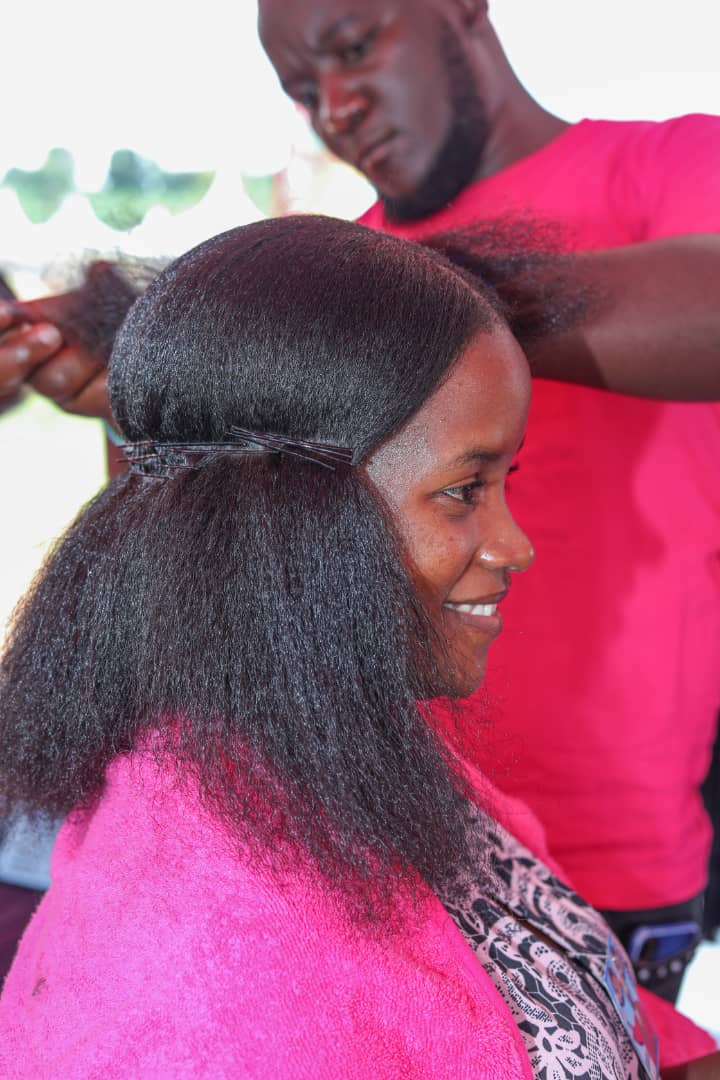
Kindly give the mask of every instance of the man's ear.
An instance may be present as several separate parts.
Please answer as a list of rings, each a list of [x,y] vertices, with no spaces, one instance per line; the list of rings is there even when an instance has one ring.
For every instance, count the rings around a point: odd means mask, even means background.
[[[459,14],[461,20],[465,28],[472,31],[480,28],[485,21],[488,15],[488,0],[452,0]]]

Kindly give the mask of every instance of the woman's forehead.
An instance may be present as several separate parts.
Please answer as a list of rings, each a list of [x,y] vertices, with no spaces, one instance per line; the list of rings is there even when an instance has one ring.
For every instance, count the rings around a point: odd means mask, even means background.
[[[390,471],[416,478],[444,471],[467,468],[472,472],[483,464],[515,453],[524,435],[530,396],[530,374],[526,359],[518,343],[505,327],[500,326],[491,332],[480,333],[473,338],[453,366],[447,378],[417,413],[372,456],[369,470],[373,479]]]
[[[405,430],[418,447],[422,444],[449,466],[458,459],[480,452],[487,454],[501,454],[516,437],[519,428],[524,428],[529,400],[530,379],[528,365],[518,343],[503,326],[475,336],[452,367],[448,376],[432,396],[409,422]]]

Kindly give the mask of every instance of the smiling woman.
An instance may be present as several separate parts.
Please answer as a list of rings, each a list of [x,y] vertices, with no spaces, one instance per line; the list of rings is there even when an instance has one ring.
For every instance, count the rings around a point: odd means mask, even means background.
[[[333,219],[297,217],[268,221],[222,234],[177,260],[135,301],[115,343],[110,368],[110,402],[126,438],[130,469],[89,505],[56,548],[18,613],[0,671],[0,811],[70,815],[58,839],[51,886],[23,939],[0,1002],[0,1072],[7,1077],[153,1076],[408,1078],[511,1080],[566,1071],[636,1080],[657,1075],[655,1037],[624,956],[601,916],[581,901],[546,862],[542,834],[526,812],[507,805],[459,754],[450,700],[479,684],[511,572],[528,567],[533,551],[505,506],[504,486],[522,439],[529,400],[529,370],[492,290],[439,252]],[[712,1043],[666,1006],[660,1060],[687,1061]],[[444,712],[427,699],[446,694]]]
[[[530,543],[514,522],[505,501],[505,481],[523,437],[530,397],[530,370],[519,346],[507,329],[498,326],[491,334],[484,332],[473,338],[456,362],[451,374],[419,412],[407,422],[396,437],[384,443],[369,459],[367,472],[396,515],[416,586],[451,652],[454,685],[468,696],[482,681],[488,647],[502,628],[498,605],[509,589],[511,572],[527,569],[533,560]]]

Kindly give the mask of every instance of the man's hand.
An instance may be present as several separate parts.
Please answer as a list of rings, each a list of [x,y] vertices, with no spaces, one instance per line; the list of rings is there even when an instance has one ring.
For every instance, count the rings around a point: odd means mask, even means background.
[[[661,1075],[662,1080],[720,1080],[720,1051],[686,1064],[662,1070]]]
[[[70,413],[111,419],[107,390],[107,357],[92,353],[77,340],[67,340],[57,327],[63,325],[63,311],[72,304],[72,293],[24,303],[0,301],[0,411],[18,403],[28,385]]]

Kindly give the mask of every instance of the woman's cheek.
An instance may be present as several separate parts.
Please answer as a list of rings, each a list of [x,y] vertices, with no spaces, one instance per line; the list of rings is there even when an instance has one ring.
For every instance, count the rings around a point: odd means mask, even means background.
[[[437,531],[427,533],[415,556],[415,561],[421,576],[443,603],[463,573],[468,561],[465,545],[449,534],[439,535]]]

